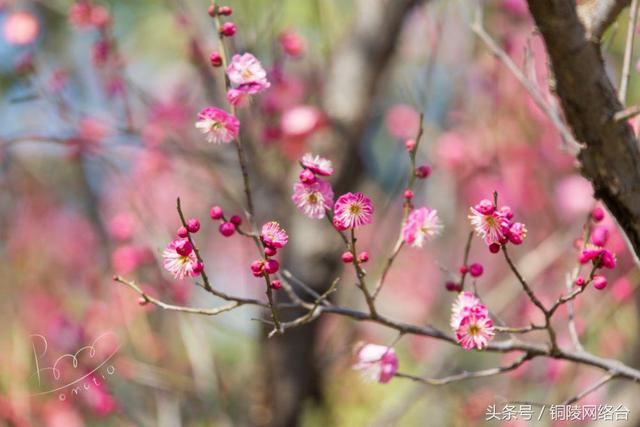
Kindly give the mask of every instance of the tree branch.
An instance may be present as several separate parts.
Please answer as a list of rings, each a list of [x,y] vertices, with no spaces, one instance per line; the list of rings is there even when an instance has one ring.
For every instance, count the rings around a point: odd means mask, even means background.
[[[576,9],[575,0],[528,0],[530,10],[545,42],[556,81],[556,88],[565,116],[577,139],[585,144],[578,156],[582,174],[592,182],[596,197],[603,200],[626,234],[636,255],[640,254],[640,151],[633,131],[627,123],[614,120],[616,115],[625,109],[618,99],[617,93],[606,72],[599,41],[601,34],[629,2],[608,0],[586,2]]]

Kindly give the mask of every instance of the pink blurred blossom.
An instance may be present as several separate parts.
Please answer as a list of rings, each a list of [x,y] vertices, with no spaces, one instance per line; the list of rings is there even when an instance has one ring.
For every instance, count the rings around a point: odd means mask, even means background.
[[[392,137],[403,140],[409,138],[415,137],[419,128],[419,115],[413,107],[405,104],[397,104],[388,109],[385,118],[385,123],[388,131]]]
[[[304,38],[298,33],[292,30],[288,30],[281,33],[279,37],[279,42],[284,52],[288,55],[293,57],[297,57],[301,56],[304,52],[306,43]]]
[[[320,128],[323,124],[323,113],[316,107],[308,105],[300,105],[289,109],[284,112],[280,120],[280,127],[284,137],[296,139],[302,139],[307,137]]]
[[[36,39],[39,33],[40,29],[39,23],[33,14],[29,12],[22,11],[11,13],[5,18],[3,32],[6,39],[9,43],[17,45],[25,45],[33,43]]]
[[[571,175],[561,179],[556,185],[555,190],[555,198],[558,214],[567,221],[572,221],[580,216],[585,215],[591,210],[594,204],[593,191],[590,183],[583,177],[576,175]]]

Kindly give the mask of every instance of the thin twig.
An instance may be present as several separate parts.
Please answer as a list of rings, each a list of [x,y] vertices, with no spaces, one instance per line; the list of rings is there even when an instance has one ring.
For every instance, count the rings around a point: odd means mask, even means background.
[[[570,405],[576,402],[585,397],[589,394],[595,391],[599,388],[606,384],[610,381],[616,377],[612,374],[607,374],[595,383],[575,396],[563,402],[562,405]]]
[[[632,0],[630,8],[629,19],[623,63],[621,80],[619,92],[619,99],[622,105],[625,106],[631,69],[631,62],[632,58],[638,13],[639,0]]]
[[[521,84],[524,88],[531,96],[535,104],[544,112],[561,135],[563,140],[569,144],[569,148],[576,150],[580,148],[580,144],[576,141],[568,127],[562,120],[556,109],[548,102],[540,91],[535,83],[530,81],[523,72],[513,61],[509,56],[495,41],[485,30],[480,20],[476,19],[470,26],[472,30],[484,43],[491,51],[507,68]]]
[[[470,232],[468,236],[467,241],[465,247],[463,258],[463,265],[467,267],[473,236],[473,232]],[[460,283],[460,291],[464,291],[465,280],[468,273],[468,269],[465,269],[463,273],[461,274]]]
[[[350,251],[352,255],[352,263],[354,267],[356,273],[357,279],[357,284],[364,296],[371,315],[371,316],[375,318],[377,314],[374,299],[371,295],[367,287],[365,279],[366,273],[362,268],[359,261],[357,252],[356,245],[357,240],[355,234],[355,229],[351,227],[350,236]]]
[[[391,253],[387,259],[379,280],[372,294],[372,298],[375,300],[382,288],[388,273],[390,270],[397,256],[403,247],[404,243],[403,228],[405,223],[412,208],[412,203],[410,199],[405,199],[403,207],[403,215],[400,224],[400,229],[398,237]],[[424,113],[420,114],[418,133],[415,138],[415,144],[409,153],[411,166],[408,177],[407,189],[412,191],[416,177],[416,155],[424,130]]]
[[[438,386],[469,379],[494,376],[502,374],[516,369],[534,357],[526,353],[521,357],[509,365],[477,371],[464,371],[458,374],[436,379],[432,378],[424,378],[398,372],[396,375],[397,377],[404,378],[430,385]]]
[[[113,280],[129,287],[141,295],[145,302],[153,304],[163,309],[173,311],[195,314],[207,315],[211,316],[232,310],[244,304],[243,302],[235,301],[229,304],[216,308],[208,309],[210,308],[198,308],[174,305],[166,303],[148,295],[139,287],[133,282],[125,279],[119,276],[115,276]]]

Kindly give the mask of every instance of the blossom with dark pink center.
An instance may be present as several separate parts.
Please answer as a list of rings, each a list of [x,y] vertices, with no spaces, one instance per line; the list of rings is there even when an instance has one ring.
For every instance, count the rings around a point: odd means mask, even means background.
[[[251,94],[256,94],[270,87],[270,83],[267,79],[267,73],[255,56],[249,53],[241,55],[237,54],[233,56],[227,68],[227,72],[232,88]]]
[[[471,213],[468,217],[476,233],[484,240],[485,244],[490,245],[501,242],[509,230],[509,222],[502,211],[498,211],[493,204],[489,200],[484,200],[470,208]]]
[[[490,340],[494,337],[495,332],[492,320],[489,317],[473,313],[464,317],[456,331],[456,337],[458,341],[465,350],[470,350],[474,348],[481,350],[485,348]]]
[[[198,260],[195,254],[192,250],[187,251],[191,246],[187,239],[175,239],[169,243],[163,252],[163,267],[173,275],[175,279],[181,280],[186,277],[198,275]],[[184,254],[182,256],[177,250]]]
[[[345,229],[351,229],[372,223],[374,208],[372,202],[368,197],[361,193],[346,193],[337,199],[334,206],[334,223],[336,223]]]
[[[332,208],[334,195],[330,184],[324,181],[316,181],[315,183],[308,185],[300,182],[296,182],[293,187],[293,193],[292,200],[300,211],[305,215],[311,218],[320,219],[324,218],[326,209]]]
[[[238,136],[240,125],[239,120],[234,116],[223,110],[216,107],[206,107],[198,115],[199,119],[194,126],[199,129],[202,133],[206,135],[207,141],[211,143],[228,143],[234,140]]]
[[[408,216],[403,227],[402,232],[404,241],[414,247],[422,247],[425,241],[430,237],[439,235],[441,233],[443,226],[438,218],[437,211],[423,206],[422,208],[414,209]]]
[[[389,347],[372,344],[365,344],[357,353],[358,360],[353,369],[359,370],[364,378],[371,381],[376,381],[383,384],[389,382],[397,372],[399,365],[398,358],[394,349]]]
[[[275,248],[282,248],[287,244],[288,240],[288,236],[285,230],[281,227],[279,223],[274,221],[272,221],[263,225],[261,231],[261,238],[264,244],[270,247]]]
[[[463,318],[473,313],[488,316],[488,310],[486,306],[482,304],[480,300],[471,292],[466,291],[460,293],[452,306],[452,313],[450,321],[450,325],[454,330],[458,328]]]
[[[318,175],[324,176],[328,176],[332,175],[334,170],[331,161],[318,155],[314,155],[311,153],[307,153],[302,157],[301,162],[302,166]]]

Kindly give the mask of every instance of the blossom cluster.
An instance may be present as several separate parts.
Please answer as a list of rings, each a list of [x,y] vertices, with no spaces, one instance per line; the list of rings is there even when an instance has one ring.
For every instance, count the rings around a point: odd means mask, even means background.
[[[376,381],[383,384],[389,382],[398,371],[399,363],[395,350],[393,348],[374,344],[366,344],[361,347],[357,353],[357,362],[352,368],[359,370],[365,379],[371,381]]]
[[[331,185],[319,177],[327,177],[333,175],[333,167],[331,161],[320,156],[307,153],[301,158],[300,163],[303,168],[299,175],[299,179],[294,185],[292,199],[297,208],[305,215],[313,219],[320,219],[324,218],[326,211],[332,208],[334,195]]]
[[[252,273],[255,277],[265,277],[278,272],[280,265],[278,261],[272,258],[277,254],[277,250],[284,247],[288,241],[288,233],[275,221],[271,221],[264,224],[261,229],[260,238],[264,248],[263,252],[264,258],[252,262],[250,266]],[[275,289],[281,288],[281,280],[270,280],[271,286]]]
[[[455,332],[457,340],[465,350],[470,350],[474,348],[480,350],[484,349],[490,340],[494,337],[495,333],[493,322],[490,318],[487,307],[471,292],[466,291],[458,294],[458,296],[452,307],[452,313],[450,321],[451,326]]]
[[[477,204],[470,208],[471,213],[468,217],[476,233],[481,237],[492,253],[496,253],[500,250],[501,246],[510,242],[516,245],[521,244],[526,236],[527,230],[523,223],[512,221],[514,214],[509,206],[503,206],[498,208],[495,203],[487,199],[483,199]]]
[[[186,277],[197,276],[204,270],[204,264],[198,257],[191,242],[190,235],[197,233],[200,229],[200,222],[195,217],[188,220],[186,228],[183,226],[178,229],[176,238],[169,243],[163,252],[163,267],[173,275],[175,279],[181,280]]]
[[[234,55],[226,70],[231,86],[227,93],[227,99],[230,104],[236,106],[245,106],[250,96],[261,92],[270,87],[270,83],[267,79],[267,73],[255,56],[250,53],[245,53],[242,55]]]
[[[585,280],[583,276],[578,276],[575,280],[575,284],[579,286],[585,286],[591,281],[594,287],[599,290],[603,289],[607,286],[608,282],[607,278],[600,274],[593,274],[603,268],[610,269],[614,269],[617,263],[615,254],[609,250],[605,248],[609,237],[609,231],[604,225],[593,225],[590,234],[590,243],[585,243],[578,257],[580,264],[592,263],[593,271],[590,280]],[[594,223],[600,222],[604,217],[604,211],[599,206],[592,211],[592,219]]]
[[[239,54],[234,55],[227,67],[226,72],[230,86],[227,93],[227,100],[232,107],[241,107],[247,104],[251,96],[261,92],[270,87],[266,72],[257,58],[250,53]],[[213,143],[229,143],[238,137],[240,128],[240,120],[234,115],[218,107],[210,106],[200,111],[195,127],[205,135],[208,142]],[[222,55],[214,51],[210,56],[211,64],[215,67],[221,66],[223,62]],[[227,24],[236,25],[231,23],[225,23],[221,28],[222,34],[228,36],[235,34],[235,26],[231,27]],[[230,14],[230,7],[228,14],[223,7],[218,7],[214,14],[223,15]]]

